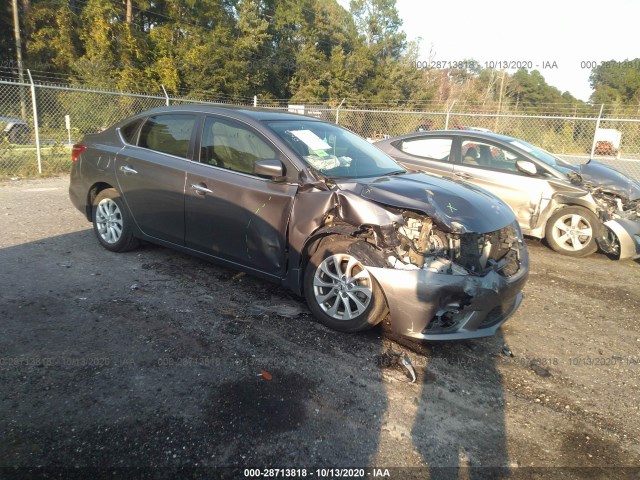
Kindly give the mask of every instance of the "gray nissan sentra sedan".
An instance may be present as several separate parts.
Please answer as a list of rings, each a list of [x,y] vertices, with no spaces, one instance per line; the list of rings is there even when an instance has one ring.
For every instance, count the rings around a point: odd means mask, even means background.
[[[493,194],[461,182],[420,173],[409,173],[384,153],[346,129],[308,117],[265,110],[192,105],[157,108],[129,118],[100,133],[86,135],[82,142],[74,146],[70,188],[71,201],[92,223],[99,242],[108,250],[122,252],[135,248],[142,239],[220,263],[278,283],[305,297],[314,316],[328,327],[347,332],[361,331],[378,323],[388,315],[396,332],[422,340],[466,339],[491,335],[518,309],[528,272],[528,255],[513,211]]]

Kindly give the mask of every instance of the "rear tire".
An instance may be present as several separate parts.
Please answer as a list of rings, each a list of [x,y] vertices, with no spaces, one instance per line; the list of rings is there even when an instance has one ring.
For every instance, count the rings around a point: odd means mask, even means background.
[[[599,249],[596,240],[597,235],[600,230],[600,222],[596,215],[588,209],[577,206],[571,206],[559,209],[550,217],[546,225],[546,239],[550,247],[554,250],[562,254],[573,257],[585,257],[594,253]]]
[[[371,328],[383,320],[387,312],[387,304],[380,286],[354,253],[350,253],[350,247],[356,243],[361,248],[372,248],[363,243],[338,237],[327,237],[310,260],[304,275],[304,292],[309,308],[317,319],[327,327],[343,332],[356,332]]]
[[[92,210],[93,230],[101,245],[108,250],[115,252],[124,252],[135,249],[139,244],[138,239],[133,236],[132,222],[125,208],[118,192],[111,187],[100,192],[94,200]]]

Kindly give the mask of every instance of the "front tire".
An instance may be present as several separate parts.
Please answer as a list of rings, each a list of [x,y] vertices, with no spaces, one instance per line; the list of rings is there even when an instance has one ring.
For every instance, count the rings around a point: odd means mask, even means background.
[[[383,320],[387,312],[386,301],[380,287],[374,278],[361,262],[357,255],[349,250],[356,242],[339,237],[327,237],[311,258],[305,272],[304,281],[304,292],[309,308],[317,319],[327,327],[343,332],[356,332],[371,328]],[[363,241],[358,243],[360,248],[374,248],[365,245]]]
[[[549,219],[546,226],[546,239],[550,247],[554,250],[562,254],[573,257],[585,257],[594,253],[598,248],[596,239],[600,226],[600,222],[594,213],[585,208],[576,206],[562,208],[555,212]]]
[[[93,230],[101,245],[108,250],[115,252],[125,252],[136,248],[139,243],[138,239],[133,236],[132,222],[125,209],[121,198],[118,192],[111,187],[100,192],[94,200],[92,210]]]

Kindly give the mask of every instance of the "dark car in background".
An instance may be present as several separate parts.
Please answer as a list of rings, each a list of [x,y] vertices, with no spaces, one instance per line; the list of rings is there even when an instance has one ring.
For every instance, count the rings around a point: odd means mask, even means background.
[[[461,182],[418,173],[409,173],[384,153],[346,129],[305,116],[264,110],[192,105],[159,108],[136,115],[100,133],[88,135],[73,148],[70,196],[74,205],[92,222],[95,234],[104,248],[120,253],[131,249],[144,239],[266,278],[305,296],[313,315],[326,326],[349,333],[371,327],[389,315],[393,329],[402,334],[425,340],[462,339],[492,335],[519,306],[528,272],[528,256],[518,224],[510,208],[490,193]]]
[[[568,163],[544,150],[519,139],[488,132],[457,131],[433,131],[409,134],[385,140],[374,145],[408,168],[452,178],[458,178],[489,191],[501,198],[513,209],[524,234],[545,239],[554,250],[569,256],[584,257],[599,249],[618,258],[636,258],[640,256],[640,182],[594,160],[580,165]]]
[[[0,117],[0,125],[5,124],[2,130],[2,138],[13,144],[26,144],[31,142],[31,128],[28,123],[18,118],[10,117]]]

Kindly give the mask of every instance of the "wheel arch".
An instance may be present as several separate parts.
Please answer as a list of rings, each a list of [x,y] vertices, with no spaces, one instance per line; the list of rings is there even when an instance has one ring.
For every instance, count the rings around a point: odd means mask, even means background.
[[[300,258],[300,278],[302,279],[310,259],[320,247],[320,245],[330,237],[345,239],[356,239],[357,228],[347,225],[336,225],[334,226],[322,228],[311,235],[306,241],[302,250]]]
[[[546,243],[554,250],[568,256],[577,258],[584,257],[596,252],[598,250],[599,242],[606,228],[603,224],[598,212],[586,207],[581,204],[564,204],[560,208],[556,208],[548,218],[545,225],[544,232],[544,238]],[[588,225],[591,225],[590,237],[582,248],[576,250],[573,240],[569,239],[574,249],[565,248],[562,244],[567,242],[566,238],[563,243],[559,243],[552,232],[555,228],[555,223],[558,219],[562,218],[563,214],[569,215],[571,210],[576,214],[580,215]],[[582,244],[581,240],[577,241]]]
[[[306,241],[302,251],[300,268],[303,275],[310,259],[315,253],[323,242],[328,240],[330,236],[339,239],[352,240],[355,242],[359,240],[365,242],[367,239],[367,233],[371,230],[365,226],[359,228],[348,224],[339,223],[334,225],[321,228],[312,234]],[[382,257],[378,258],[371,254],[370,250],[354,247],[360,252],[364,260],[371,266],[384,266],[384,260]],[[378,249],[375,243],[367,242],[373,249]]]
[[[345,235],[340,232],[330,232],[325,231],[326,235],[317,235],[312,239],[307,252],[303,280],[303,291],[312,312],[325,326],[344,332],[355,332],[370,328],[385,320],[389,313],[387,296],[374,274],[368,267],[384,266],[385,261],[381,250],[375,245],[359,235]],[[338,319],[337,325],[335,318],[328,317],[323,320],[325,316],[330,314],[320,306],[315,298],[315,293],[311,285],[314,270],[310,265],[318,265],[322,262],[316,263],[316,259],[327,259],[337,253],[342,253],[355,259],[366,272],[370,279],[370,285],[373,302],[365,311],[352,320],[360,319],[355,325],[343,326],[339,325],[345,319]],[[321,308],[324,313],[318,317],[315,310]],[[356,233],[362,232],[361,228]],[[334,246],[330,242],[335,242]],[[366,317],[362,317],[366,313]]]
[[[87,198],[85,215],[89,221],[92,221],[93,215],[93,204],[96,197],[104,190],[110,188],[115,188],[114,186],[106,182],[95,182],[90,188],[87,194]]]
[[[581,207],[588,210],[600,219],[600,217],[597,206],[585,199],[569,195],[557,194],[553,196],[554,206],[545,216],[544,225],[541,226],[542,239],[546,238],[547,225],[549,221],[556,213],[562,209],[572,207]]]

